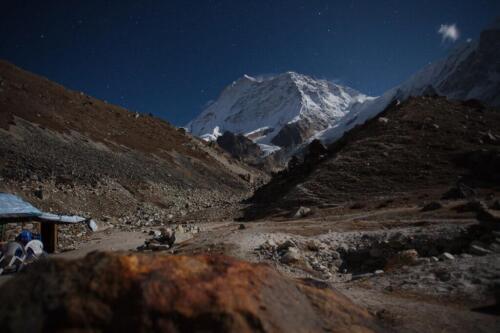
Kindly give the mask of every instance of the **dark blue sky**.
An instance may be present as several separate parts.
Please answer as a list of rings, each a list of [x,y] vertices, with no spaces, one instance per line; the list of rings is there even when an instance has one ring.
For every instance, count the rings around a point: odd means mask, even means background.
[[[437,32],[441,24],[456,24],[461,34],[456,44],[470,37],[477,38],[480,30],[500,14],[500,1],[475,0],[353,1],[276,0],[180,1],[93,1],[17,0],[2,2],[0,16],[0,57],[69,87],[139,112],[151,112],[179,125],[183,125],[197,115],[208,101],[215,98],[224,87],[242,75],[272,74],[290,70],[337,81],[369,94],[378,95],[406,78],[424,65],[443,56],[454,43],[450,41],[443,43]]]

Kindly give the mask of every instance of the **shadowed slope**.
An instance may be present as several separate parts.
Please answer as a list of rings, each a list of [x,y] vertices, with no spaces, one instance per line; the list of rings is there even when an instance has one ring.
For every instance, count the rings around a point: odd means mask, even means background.
[[[496,177],[490,166],[497,165],[493,157],[498,155],[500,144],[500,113],[487,108],[476,102],[451,102],[442,97],[421,97],[409,99],[399,105],[393,104],[377,117],[360,126],[356,127],[335,143],[330,146],[328,154],[320,161],[306,159],[304,163],[276,175],[271,182],[258,190],[251,201],[255,204],[247,210],[248,216],[255,216],[255,212],[260,212],[262,216],[274,210],[306,204],[314,205],[337,204],[369,198],[397,196],[404,193],[448,187],[452,185],[461,177],[467,177],[471,183],[480,186],[494,186],[495,182],[489,176]],[[480,158],[485,163],[470,163],[470,158]],[[487,150],[486,154],[471,153],[478,150]],[[276,198],[275,202],[269,203],[267,198]],[[469,165],[477,165],[473,170]]]

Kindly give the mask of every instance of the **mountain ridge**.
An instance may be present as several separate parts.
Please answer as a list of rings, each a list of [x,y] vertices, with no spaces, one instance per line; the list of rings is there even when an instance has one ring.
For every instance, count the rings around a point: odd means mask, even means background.
[[[210,104],[199,116],[189,123],[186,127],[191,133],[207,140],[214,140],[226,131],[230,131],[236,134],[251,135],[256,143],[285,147],[296,145],[306,139],[316,131],[325,128],[331,123],[341,118],[350,105],[371,98],[349,87],[345,87],[323,80],[316,80],[311,77],[289,71],[269,78],[258,79],[245,75],[235,81],[224,89],[217,100]],[[281,130],[287,126],[294,127],[296,136],[292,138]],[[273,141],[281,133],[281,139]]]
[[[269,78],[261,80],[245,75],[224,89],[219,98],[208,107],[187,126],[192,133],[207,140],[214,140],[226,131],[245,135],[257,143],[266,145],[261,148],[273,154],[282,149],[281,155],[290,156],[300,151],[314,139],[318,139],[328,144],[337,140],[347,131],[380,113],[395,100],[401,101],[413,96],[435,94],[458,100],[477,99],[488,105],[500,106],[500,20],[497,20],[481,32],[478,40],[468,40],[453,48],[447,56],[424,67],[398,85],[388,90],[379,97],[370,97],[350,88],[337,85],[324,80],[316,80],[308,76],[289,71]],[[255,90],[263,94],[261,99],[254,93],[250,101],[257,105],[241,103],[247,92],[252,90],[252,86],[275,80],[284,80],[291,82],[291,90],[276,92],[277,97],[288,101],[295,100],[295,105],[286,105],[287,115],[282,116],[278,122],[270,117],[256,124],[251,124],[248,120],[259,115],[262,106],[273,111],[284,113],[282,105],[273,105],[267,94],[276,93],[269,89],[265,91]],[[331,92],[336,98],[325,98],[323,104],[314,89],[323,85],[323,95]],[[223,101],[235,89],[241,89],[240,95],[231,95],[232,101]],[[297,109],[297,105],[304,106]],[[236,110],[236,114],[230,114]]]

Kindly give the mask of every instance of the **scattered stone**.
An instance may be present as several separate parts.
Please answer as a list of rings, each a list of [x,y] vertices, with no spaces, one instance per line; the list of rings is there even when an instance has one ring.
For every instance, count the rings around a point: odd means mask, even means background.
[[[439,260],[439,258],[435,256],[431,256],[433,257],[430,257],[431,262],[438,262]]]
[[[268,240],[265,241],[267,242],[264,242],[263,246],[269,248],[276,248],[277,246],[276,242],[274,240],[270,239]]]
[[[301,260],[303,258],[302,257],[297,247],[289,247],[286,252],[282,255],[281,260],[284,264],[289,264],[297,262]]]
[[[458,183],[456,186],[450,189],[442,195],[442,199],[445,200],[449,200],[464,199],[468,198],[473,197],[476,195],[476,191],[470,187],[462,183]]]
[[[40,188],[37,189],[33,192],[34,196],[41,200],[43,200],[43,190]]]
[[[98,226],[95,220],[91,219],[87,221],[87,224],[90,229],[92,232],[96,232],[98,230]]]
[[[469,248],[469,252],[472,254],[481,256],[486,255],[491,253],[493,252],[480,246],[472,244]]]
[[[282,252],[287,250],[292,247],[296,248],[297,246],[294,241],[290,240],[287,240],[278,246],[277,249],[278,252]]]
[[[306,243],[306,248],[310,251],[316,252],[320,251],[321,245],[321,243],[315,240],[311,240]]]
[[[337,260],[341,259],[341,256],[339,252],[335,251],[331,251],[330,254],[331,258],[335,260]]]
[[[458,212],[476,212],[478,213],[486,209],[488,209],[487,208],[486,204],[482,201],[478,200],[471,200],[466,203],[455,208]]]
[[[433,201],[424,206],[424,207],[420,210],[424,212],[427,211],[431,211],[441,209],[443,207],[441,203],[437,201]]]
[[[447,252],[442,253],[439,257],[440,259],[444,261],[453,260],[456,258],[451,254]]]
[[[445,282],[450,280],[451,278],[451,273],[444,269],[442,269],[434,272],[435,275],[440,281]]]
[[[354,203],[353,205],[351,205],[350,209],[356,210],[354,209],[361,209],[365,208],[366,205],[365,204],[360,202],[358,202]]]
[[[492,144],[496,144],[500,141],[498,137],[495,135],[490,132],[492,131],[489,131],[483,135],[482,139],[485,143]]]
[[[482,226],[486,227],[489,229],[500,229],[500,213],[489,209],[487,208],[483,208],[483,209],[477,212],[477,218]]]
[[[385,117],[379,117],[378,120],[379,123],[386,124],[389,122],[389,119]]]
[[[361,279],[368,278],[372,276],[374,276],[370,273],[362,273],[364,274],[360,274],[352,275],[351,280],[353,281]],[[348,271],[344,272],[345,273]]]
[[[489,250],[491,250],[491,251],[496,253],[500,253],[500,244],[499,244],[495,242],[489,245]]]
[[[307,207],[301,206],[296,212],[293,216],[295,218],[303,218],[308,216],[312,213],[311,209]]]
[[[374,273],[376,275],[380,275],[384,273],[384,270],[375,270]]]
[[[238,229],[241,230],[247,229],[245,228],[247,227],[243,224],[239,224],[239,225]]]
[[[401,251],[399,252],[388,260],[386,266],[386,270],[388,270],[398,268],[402,268],[403,266],[412,265],[416,265],[418,262],[418,252],[414,249],[409,249],[411,250],[407,250]]]

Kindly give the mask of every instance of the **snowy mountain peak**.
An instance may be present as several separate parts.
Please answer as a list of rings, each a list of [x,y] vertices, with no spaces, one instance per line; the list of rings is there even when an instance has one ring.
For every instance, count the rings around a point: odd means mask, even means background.
[[[260,144],[284,147],[288,147],[301,143],[315,133],[326,128],[340,119],[353,104],[364,101],[371,98],[350,88],[334,84],[325,80],[318,80],[303,74],[290,71],[265,79],[259,79],[246,75],[235,81],[223,91],[217,100],[206,108],[197,118],[187,125],[188,131],[207,140],[213,140],[226,131],[245,135]]]
[[[378,98],[362,104],[354,105],[342,120],[330,128],[315,135],[314,137],[326,142],[331,142],[337,140],[347,131],[373,117],[382,111],[391,103],[396,100],[403,100],[411,96],[425,95],[427,91],[433,91],[439,95],[448,97],[449,99],[462,100],[477,99],[488,105],[495,106],[500,106],[500,18],[482,32],[478,41],[468,41],[458,45],[445,58],[428,65],[401,84],[389,90]]]

